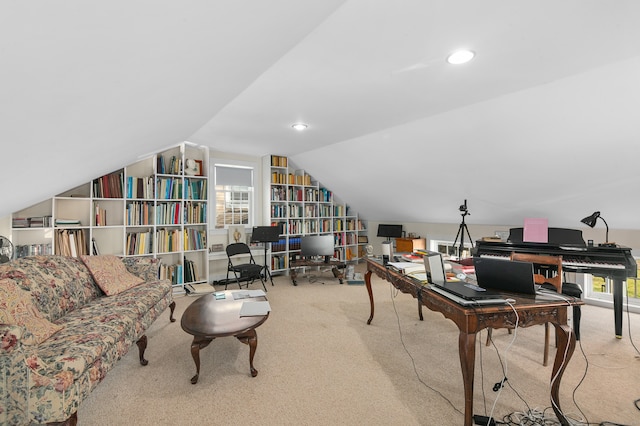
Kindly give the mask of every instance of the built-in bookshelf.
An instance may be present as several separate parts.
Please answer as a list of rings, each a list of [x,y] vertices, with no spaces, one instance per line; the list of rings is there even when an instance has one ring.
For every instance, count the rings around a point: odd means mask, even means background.
[[[297,168],[284,156],[270,155],[263,158],[264,180],[270,184],[266,186],[265,199],[269,200],[264,215],[269,218],[271,226],[281,226],[281,240],[271,244],[271,272],[287,271],[291,258],[300,255],[300,237],[307,235],[333,234],[335,242],[334,258],[349,262],[358,260],[362,257],[366,243],[366,222],[354,212],[329,189],[325,187],[302,169]]]
[[[207,223],[208,219],[208,148],[183,143],[57,195],[47,200],[12,214],[11,238],[18,256],[41,254],[58,254],[74,256],[82,254],[112,254],[120,256],[146,256],[160,258],[162,262],[160,277],[170,279],[176,292],[184,291],[184,284],[206,283],[208,279]]]

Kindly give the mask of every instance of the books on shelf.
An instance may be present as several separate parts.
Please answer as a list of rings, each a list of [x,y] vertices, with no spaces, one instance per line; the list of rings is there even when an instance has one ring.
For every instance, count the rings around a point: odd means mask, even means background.
[[[51,227],[52,216],[40,216],[36,217],[12,217],[12,228],[42,228]]]
[[[97,178],[93,182],[93,196],[96,198],[123,198],[124,171],[122,170]]]
[[[58,226],[80,226],[82,222],[78,219],[72,219],[56,218],[55,221],[55,225]]]
[[[18,245],[14,248],[16,248],[16,256],[17,258],[29,256],[42,255],[48,255],[52,254],[52,243],[42,243],[40,244]]]
[[[131,232],[127,233],[126,246],[126,251],[127,255],[135,255],[152,254],[152,234],[148,231],[144,232]]]
[[[13,218],[12,219],[12,227],[15,228],[28,228],[29,226],[29,222],[28,218],[24,217],[15,217]]]
[[[174,284],[183,284],[184,280],[183,279],[183,266],[179,264],[167,265],[161,264],[159,271],[159,279],[163,279],[170,280]]]
[[[55,254],[59,255],[76,257],[80,255],[84,255],[88,254],[88,246],[84,229],[62,229],[60,230],[56,230],[55,235]]]
[[[126,187],[127,191],[127,198],[134,199],[152,199],[155,197],[154,186],[154,178],[149,176],[150,177],[139,177],[127,176],[127,183]]]
[[[185,257],[184,260],[184,280],[186,283],[199,281],[199,275],[197,265],[194,261],[190,260]]]
[[[286,168],[287,166],[287,157],[275,155],[271,155],[271,166],[276,167],[281,167]]]

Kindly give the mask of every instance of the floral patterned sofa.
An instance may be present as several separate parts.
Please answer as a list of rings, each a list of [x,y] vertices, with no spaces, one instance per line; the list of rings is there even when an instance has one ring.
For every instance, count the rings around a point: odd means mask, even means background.
[[[175,304],[173,300],[171,282],[158,279],[159,259],[145,258],[121,258],[105,255],[76,258],[59,256],[37,256],[22,258],[0,265],[0,425],[60,424],[76,425],[78,407],[121,357],[136,343],[139,349],[141,365],[147,365],[144,355],[146,344],[145,331],[166,308],[170,306],[172,323]]]

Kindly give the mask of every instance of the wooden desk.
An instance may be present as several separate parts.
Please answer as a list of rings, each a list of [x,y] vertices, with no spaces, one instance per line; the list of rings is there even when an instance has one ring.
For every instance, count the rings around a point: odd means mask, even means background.
[[[474,307],[465,307],[433,291],[416,281],[397,272],[385,268],[379,260],[367,259],[367,271],[365,275],[365,282],[371,305],[370,316],[366,324],[371,324],[374,314],[374,302],[371,281],[372,273],[389,282],[402,292],[411,294],[417,298],[420,319],[422,319],[422,305],[433,311],[442,313],[444,317],[453,321],[459,328],[458,347],[463,379],[465,401],[464,426],[473,426],[473,398],[476,334],[484,328],[513,328],[517,317],[509,305],[489,305]],[[518,314],[518,327],[527,327],[548,322],[554,325],[557,335],[557,350],[551,376],[551,403],[554,411],[562,425],[570,425],[560,408],[559,393],[561,377],[575,349],[575,335],[567,323],[567,315],[568,303],[561,301],[536,301],[534,297],[509,294],[509,297],[516,300],[514,307]],[[584,304],[579,299],[574,304]]]

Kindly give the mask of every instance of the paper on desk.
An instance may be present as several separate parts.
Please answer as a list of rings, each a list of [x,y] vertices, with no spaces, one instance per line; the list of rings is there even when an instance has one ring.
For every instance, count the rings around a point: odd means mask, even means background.
[[[233,292],[233,296],[234,300],[249,298],[253,298],[257,297],[266,296],[265,292],[262,290],[247,290],[245,291],[235,291]]]
[[[240,317],[255,316],[262,316],[267,315],[270,311],[270,305],[268,301],[245,301],[242,305],[240,312]]]
[[[423,272],[419,273],[415,273],[409,274],[410,276],[419,281],[423,283],[427,283],[428,282],[428,278],[426,272]]]
[[[424,264],[418,264],[411,262],[388,262],[387,266],[388,265],[393,267],[399,271],[404,274],[408,274],[414,272],[420,272],[425,271]]]

